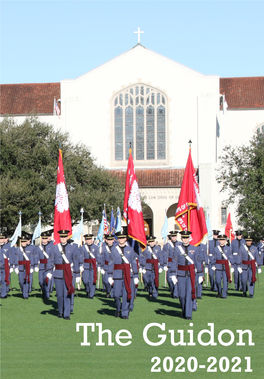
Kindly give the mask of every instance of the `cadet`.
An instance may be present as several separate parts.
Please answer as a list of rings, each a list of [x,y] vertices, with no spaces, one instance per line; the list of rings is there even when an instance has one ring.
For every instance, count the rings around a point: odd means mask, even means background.
[[[53,246],[49,246],[48,241],[48,232],[41,232],[41,245],[35,248],[35,256],[37,261],[39,265],[39,284],[41,288],[44,300],[50,297],[52,283],[51,281],[53,269]]]
[[[195,308],[196,302],[195,273],[196,263],[196,257],[198,249],[196,246],[190,245],[190,237],[193,232],[186,230],[188,231],[180,231],[182,241],[182,245],[176,246],[175,252],[172,258],[172,262],[175,258],[177,262],[177,276],[178,284],[179,298],[182,311],[182,317],[188,320],[192,320],[192,312]]]
[[[205,263],[208,263],[209,278],[210,280],[211,291],[217,291],[217,288],[215,282],[215,272],[212,268],[212,264],[211,262],[213,255],[213,250],[219,245],[218,236],[220,232],[219,230],[214,230],[212,231],[213,235],[213,240],[209,240],[208,253],[209,251],[208,261]]]
[[[258,251],[256,247],[251,244],[253,240],[250,235],[245,238],[245,244],[242,244],[239,251],[239,255],[241,267],[242,270],[240,270],[241,274],[242,287],[243,293],[243,297],[246,297],[247,287],[248,285],[250,298],[253,298],[256,278],[256,270],[258,270],[258,273],[261,273],[261,263],[259,257]]]
[[[1,233],[0,238],[0,273],[1,293],[1,297],[2,299],[7,297],[10,274],[9,251],[11,250],[10,246],[11,245],[7,243],[8,241],[7,235],[5,233]]]
[[[111,287],[110,283],[108,281],[108,270],[109,256],[111,253],[115,240],[114,235],[110,234],[106,234],[108,235],[105,235],[105,242],[103,242],[102,247],[103,264],[102,267],[101,272],[103,276],[102,278],[103,284],[106,290],[106,297],[108,298],[110,297]]]
[[[236,233],[236,239],[234,239],[231,243],[231,251],[233,258],[233,263],[232,267],[234,270],[234,280],[235,290],[237,290],[237,291],[242,289],[241,278],[241,277],[238,270],[239,264],[239,252],[240,248],[244,243],[245,245],[245,241],[242,237],[242,231],[238,230],[234,232]]]
[[[82,274],[82,279],[85,287],[86,293],[86,298],[93,299],[95,292],[97,277],[97,267],[96,262],[99,249],[93,242],[93,234],[85,234],[84,237],[85,241],[84,245],[80,249],[82,253],[83,259],[83,268],[84,270]]]
[[[28,299],[30,291],[30,283],[32,283],[34,268],[35,261],[34,248],[33,246],[28,246],[29,239],[27,234],[23,233],[22,234],[18,241],[20,243],[20,247],[18,249],[17,261],[15,263],[15,270],[18,275],[19,273],[19,282],[22,293],[23,299]]]
[[[263,238],[261,238],[259,243],[258,246],[259,255],[261,266],[264,265],[264,247]]]
[[[60,238],[60,243],[53,246],[55,270],[53,275],[55,283],[57,300],[58,304],[58,310],[59,312],[58,317],[60,318],[65,317],[63,318],[70,321],[71,305],[71,296],[74,292],[73,278],[72,273],[72,268],[74,264],[73,258],[75,246],[71,245],[67,243],[69,231],[67,229],[58,231]]]
[[[159,275],[162,271],[162,268],[160,264],[161,254],[161,248],[155,245],[155,241],[156,237],[152,236],[147,236],[147,246],[145,250],[141,254],[141,266],[145,273],[145,281],[150,297],[157,298],[158,296],[159,279]]]
[[[231,276],[229,264],[232,264],[232,257],[230,247],[226,245],[227,240],[227,236],[223,234],[218,236],[219,244],[218,246],[214,248],[213,252],[213,256],[211,262],[213,266],[212,268],[215,269],[215,280],[218,292],[217,297],[220,298],[222,294],[223,299],[227,299],[228,283],[231,283]],[[221,285],[223,279],[223,290]]]
[[[127,236],[127,232],[123,227],[123,231],[116,233],[116,236],[118,240],[118,245],[114,246],[109,256],[108,273],[109,277],[108,280],[111,286],[113,284],[114,295],[116,307],[115,317],[121,317],[121,307],[122,309],[122,319],[129,319],[129,309],[132,291],[131,288],[131,274],[134,275],[133,268],[133,260],[135,256],[134,250],[126,244]],[[122,303],[120,302],[122,297]]]
[[[177,265],[175,260],[172,260],[173,255],[174,257],[176,246],[182,245],[181,244],[181,242],[177,241],[177,236],[178,232],[176,231],[171,231],[169,235],[168,234],[169,241],[164,245],[163,250],[163,263],[164,271],[168,270],[167,271],[167,279],[172,298],[178,298],[178,284],[176,278],[176,267]]]

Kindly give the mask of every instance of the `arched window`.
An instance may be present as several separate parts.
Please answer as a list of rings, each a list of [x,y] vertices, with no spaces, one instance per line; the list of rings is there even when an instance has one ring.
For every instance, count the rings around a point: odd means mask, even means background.
[[[139,161],[166,160],[166,130],[167,108],[167,100],[165,94],[153,87],[141,84],[137,84],[123,90],[114,96],[113,104],[114,108],[114,125],[115,161],[123,161],[128,159],[129,149],[131,142],[133,159]]]

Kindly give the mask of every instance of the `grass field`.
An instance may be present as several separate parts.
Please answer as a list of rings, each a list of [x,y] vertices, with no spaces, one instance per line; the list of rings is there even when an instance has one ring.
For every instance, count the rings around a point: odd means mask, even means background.
[[[259,281],[256,285],[254,299],[242,298],[241,292],[236,292],[231,288],[227,300],[217,298],[208,288],[204,288],[203,299],[198,301],[198,311],[193,313],[193,321],[188,321],[180,318],[180,302],[171,298],[167,288],[161,287],[158,299],[153,301],[140,287],[135,302],[135,307],[128,320],[114,318],[115,308],[113,299],[107,299],[103,292],[97,291],[94,300],[86,299],[84,291],[78,291],[75,300],[74,313],[69,321],[57,318],[57,307],[55,291],[50,299],[43,303],[37,284],[37,275],[34,276],[35,289],[28,300],[23,300],[18,288],[18,280],[16,275],[12,273],[13,291],[2,301],[1,312],[1,379],[15,379],[24,378],[31,379],[70,378],[74,379],[91,378],[126,378],[130,379],[165,378],[248,378],[263,378],[264,367],[264,274],[260,275]],[[88,341],[91,346],[80,346],[84,340],[83,327],[76,333],[76,323],[101,323],[103,330],[108,329],[112,332],[112,346],[108,346],[107,335],[102,336],[106,346],[98,346],[98,326],[94,325],[94,332],[88,327]],[[201,330],[209,329],[207,323],[214,323],[214,339],[217,346],[201,346],[196,337]],[[147,335],[152,343],[159,342],[164,334],[166,341],[159,346],[151,346],[143,339],[143,329],[151,323],[166,323],[164,332],[156,326],[150,328]],[[116,333],[125,328],[132,336],[131,343],[128,347],[118,345],[115,338]],[[244,336],[245,346],[236,346],[239,340],[237,330],[248,330],[252,331],[254,346],[249,346],[248,338]],[[184,333],[185,346],[172,346],[169,329],[175,331],[175,342],[179,341],[179,333]],[[226,328],[233,333],[223,333],[222,342],[226,344],[234,333],[234,342],[227,346],[220,345],[217,335]],[[202,342],[209,342],[209,334],[203,334]],[[189,345],[192,333],[195,346]],[[164,276],[161,275],[160,283],[164,283]],[[123,338],[122,343],[129,342]],[[151,368],[157,371],[151,373]],[[252,372],[246,372],[251,368]]]

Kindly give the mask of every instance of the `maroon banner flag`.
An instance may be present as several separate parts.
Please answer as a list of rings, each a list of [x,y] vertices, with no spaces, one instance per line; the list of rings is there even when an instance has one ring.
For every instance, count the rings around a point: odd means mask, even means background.
[[[55,201],[54,220],[54,244],[59,244],[60,240],[58,232],[60,230],[68,230],[70,231],[68,235],[70,238],[72,235],[72,229],[70,211],[69,207],[68,194],[67,192],[63,166],[62,153],[61,149],[59,149],[59,156],[58,165],[57,178],[56,197]]]
[[[146,246],[146,237],[145,233],[143,216],[141,202],[139,190],[137,179],[134,167],[132,155],[130,149],[126,177],[126,182],[124,199],[123,212],[123,216],[127,224],[127,230],[128,236],[135,240],[139,242],[144,249]]]
[[[178,205],[175,216],[175,222],[177,223],[181,230],[188,230],[192,232],[191,238],[191,244],[196,246],[200,244],[207,233],[207,228],[202,205],[199,191],[199,187],[196,176],[195,170],[193,165],[191,153],[191,149],[189,149],[189,154],[184,174]]]
[[[230,242],[234,240],[235,239],[235,235],[233,229],[231,218],[231,216],[229,212],[227,219],[225,229],[225,235],[229,238]]]

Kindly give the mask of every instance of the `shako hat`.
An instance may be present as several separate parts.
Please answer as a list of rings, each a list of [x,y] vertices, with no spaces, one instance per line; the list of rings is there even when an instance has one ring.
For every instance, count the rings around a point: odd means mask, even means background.
[[[186,237],[187,238],[188,236],[189,238],[192,233],[191,231],[185,230],[180,232],[181,236],[181,237],[185,238]]]
[[[45,231],[41,233],[41,238],[43,239],[47,239],[50,235],[48,231]]]
[[[178,232],[179,231],[170,231],[168,236],[177,236]]]
[[[245,237],[245,241],[253,241],[253,238],[249,235]]]
[[[114,240],[115,236],[111,234],[106,234],[105,237],[106,240]]]
[[[154,242],[156,238],[156,237],[151,235],[147,235],[146,238],[147,241],[150,242]]]
[[[62,237],[68,237],[68,235],[70,231],[68,230],[62,230],[58,231],[59,236]]]
[[[212,233],[215,235],[219,235],[220,231],[218,230],[212,230]]]
[[[121,231],[116,233],[116,237],[119,238],[123,238],[127,237],[127,226],[123,226],[125,227],[121,227]]]
[[[218,239],[221,240],[226,240],[227,238],[228,237],[224,234],[220,234],[219,236],[218,234]]]
[[[91,239],[95,236],[92,234],[85,234],[83,237],[86,239]]]

